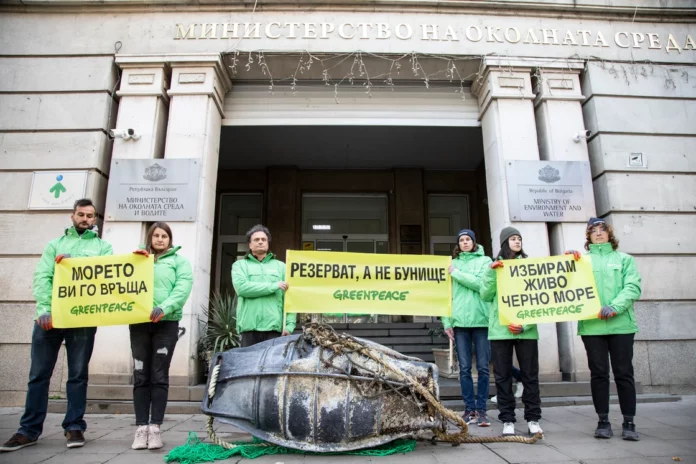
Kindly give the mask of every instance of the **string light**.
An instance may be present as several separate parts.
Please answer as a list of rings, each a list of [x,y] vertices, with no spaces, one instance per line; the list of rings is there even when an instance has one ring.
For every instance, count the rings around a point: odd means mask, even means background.
[[[498,70],[512,74],[515,67],[511,63],[504,64],[507,59],[529,63],[534,70],[532,75],[540,84],[546,77],[544,71],[559,71],[558,63],[565,63],[570,73],[572,61],[585,61],[585,71],[591,65],[597,66],[616,79],[623,79],[628,86],[642,78],[654,77],[656,68],[664,71],[664,84],[666,89],[677,89],[677,82],[672,73],[678,72],[682,82],[689,83],[690,78],[696,78],[687,71],[687,65],[680,67],[655,64],[651,61],[625,63],[609,61],[595,56],[581,57],[577,54],[544,62],[544,66],[538,66],[539,61],[533,58],[501,56],[495,53],[476,56],[450,56],[412,52],[394,56],[382,55],[359,50],[351,52],[333,54],[310,52],[306,50],[295,52],[299,56],[293,72],[289,75],[274,78],[267,60],[267,51],[260,50],[250,51],[236,50],[226,56],[228,67],[233,78],[243,77],[243,73],[259,71],[268,81],[268,92],[273,95],[276,87],[287,83],[293,95],[297,95],[298,87],[302,81],[319,81],[332,89],[335,102],[339,103],[339,91],[342,86],[360,84],[369,99],[377,83],[381,83],[387,88],[393,91],[399,79],[407,79],[407,75],[402,75],[402,69],[407,62],[413,79],[420,81],[426,89],[430,88],[433,81],[445,81],[456,85],[453,91],[461,94],[463,100],[466,95],[465,88],[483,79],[485,68],[485,57],[498,57]],[[463,77],[457,63],[480,61],[478,70]],[[426,59],[431,67],[433,63],[441,63],[436,69],[427,71],[421,62]],[[386,69],[381,72],[370,70],[371,63],[367,62],[368,57],[377,63],[376,67]],[[320,70],[318,77],[313,79],[309,71],[318,66]],[[348,69],[339,77],[341,67],[350,62]],[[287,59],[287,54],[277,54],[273,55]],[[522,88],[519,96],[524,97]],[[560,68],[563,73],[566,68]]]

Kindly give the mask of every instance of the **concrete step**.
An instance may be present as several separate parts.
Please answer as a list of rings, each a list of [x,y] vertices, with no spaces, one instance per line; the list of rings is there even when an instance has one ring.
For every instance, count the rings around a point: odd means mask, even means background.
[[[540,382],[540,396],[543,398],[558,397],[578,397],[591,396],[590,381],[581,382]],[[440,388],[440,398],[444,400],[461,398],[461,391],[458,379],[453,379],[441,378],[439,382]],[[495,384],[491,383],[488,393],[493,397],[496,393]],[[637,394],[643,393],[641,382],[635,382]],[[613,380],[610,384],[610,390],[611,394],[616,394],[616,386]]]
[[[95,385],[89,384],[87,395],[88,400],[132,400],[133,396],[133,389],[132,385]],[[170,386],[168,395],[169,401],[192,401],[196,402],[202,400],[205,390],[205,385],[201,384],[194,386]]]
[[[569,406],[592,405],[592,396],[569,396],[567,397],[542,397],[542,408]],[[636,396],[638,403],[678,402],[682,399],[680,395],[660,394],[640,394]],[[462,412],[465,408],[462,399],[456,400],[445,400],[441,403],[449,409]],[[490,411],[497,410],[497,404],[487,401],[487,409]],[[610,395],[610,404],[619,404],[618,396]],[[517,408],[524,408],[522,403],[519,398],[516,403]]]
[[[133,401],[115,400],[94,400],[88,399],[86,413],[91,414],[134,414]],[[580,405],[592,405],[592,398],[588,396],[572,396],[568,397],[542,397],[542,408]],[[167,407],[167,414],[200,414],[201,403],[197,401],[169,401]],[[682,399],[680,395],[660,394],[638,394],[637,403],[677,402]],[[65,413],[68,403],[64,400],[49,400],[48,413]],[[459,399],[442,401],[443,406],[456,411],[464,411],[463,402]],[[487,406],[490,412],[497,410],[497,405],[489,401]],[[618,404],[618,397],[613,394],[610,399],[611,404]],[[521,401],[517,400],[517,406],[522,407]]]

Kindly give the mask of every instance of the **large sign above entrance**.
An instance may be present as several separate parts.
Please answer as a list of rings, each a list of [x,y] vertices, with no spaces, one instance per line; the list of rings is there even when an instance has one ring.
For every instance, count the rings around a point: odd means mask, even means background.
[[[550,24],[546,27],[537,25],[530,27],[522,22],[506,25],[499,19],[495,23],[469,24],[460,22],[438,21],[412,23],[408,22],[343,22],[327,21],[325,17],[316,20],[295,22],[272,20],[266,22],[176,23],[174,40],[220,39],[224,40],[235,39],[260,39],[300,41],[337,39],[343,41],[365,40],[388,41],[408,41],[451,42],[467,44],[475,43],[553,45],[569,48],[576,47],[603,48],[616,47],[626,49],[645,49],[671,51],[681,54],[683,50],[696,50],[696,42],[689,33],[659,32],[654,30],[638,29],[632,24],[630,29],[611,31],[595,30],[575,25],[567,28],[560,24]]]
[[[200,159],[117,159],[112,162],[110,174],[105,217],[110,221],[195,221],[200,177]]]
[[[593,192],[589,162],[572,161],[562,162],[540,161],[513,161],[506,161],[506,173],[511,221],[550,222],[585,222],[590,217],[594,215]]]

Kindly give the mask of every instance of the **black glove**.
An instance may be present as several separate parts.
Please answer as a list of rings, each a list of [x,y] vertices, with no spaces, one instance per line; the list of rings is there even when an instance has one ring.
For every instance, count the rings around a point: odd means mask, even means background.
[[[160,321],[165,315],[162,309],[158,307],[157,307],[152,310],[152,311],[150,315],[150,320],[154,323],[156,323]]]

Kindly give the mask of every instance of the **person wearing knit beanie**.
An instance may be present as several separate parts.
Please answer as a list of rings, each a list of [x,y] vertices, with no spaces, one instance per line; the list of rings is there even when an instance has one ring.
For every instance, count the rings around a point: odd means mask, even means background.
[[[479,291],[482,301],[490,303],[488,336],[491,346],[491,354],[494,370],[499,414],[498,418],[503,424],[503,436],[515,436],[515,398],[512,387],[513,351],[517,354],[523,388],[524,418],[527,423],[528,430],[531,435],[544,434],[539,422],[541,415],[541,403],[538,376],[539,367],[538,354],[538,332],[535,324],[520,325],[516,324],[504,325],[500,323],[498,304],[498,275],[502,272],[506,272],[510,260],[527,258],[522,247],[522,235],[516,228],[508,226],[502,229],[500,236],[500,250],[495,261],[490,265],[488,270],[482,277]]]
[[[501,247],[506,241],[507,243],[508,239],[514,235],[522,236],[520,232],[515,228],[510,226],[503,228],[500,234],[500,243]]]

